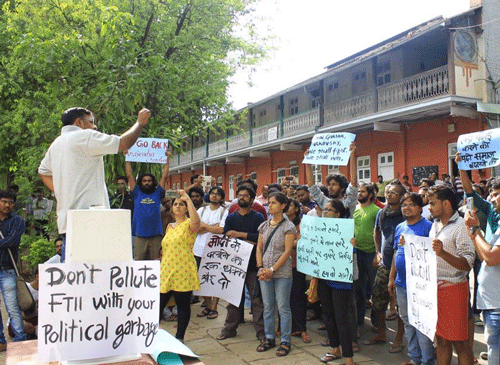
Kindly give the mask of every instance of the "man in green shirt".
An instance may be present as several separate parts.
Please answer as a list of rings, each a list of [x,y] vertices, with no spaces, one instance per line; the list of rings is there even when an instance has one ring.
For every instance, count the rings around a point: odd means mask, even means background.
[[[358,190],[358,199],[359,205],[356,209],[353,215],[354,221],[354,232],[356,243],[357,260],[359,272],[359,278],[355,286],[356,293],[357,313],[357,320],[359,325],[363,324],[366,310],[366,299],[371,297],[371,292],[376,274],[376,270],[373,264],[376,251],[373,231],[374,233],[375,220],[377,213],[380,209],[373,203],[376,199],[374,185],[370,183],[366,184],[362,183]]]
[[[378,179],[377,183],[375,183],[378,189],[378,192],[376,197],[380,202],[385,203],[386,199],[384,194],[385,192],[385,188],[389,183],[389,181],[383,181],[383,177],[382,175],[378,175]]]

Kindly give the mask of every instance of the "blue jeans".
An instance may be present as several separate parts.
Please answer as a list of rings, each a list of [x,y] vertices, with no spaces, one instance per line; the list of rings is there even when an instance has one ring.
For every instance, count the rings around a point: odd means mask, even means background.
[[[435,353],[433,343],[429,338],[419,331],[409,323],[408,312],[407,292],[406,288],[396,285],[396,290],[397,302],[399,309],[399,314],[405,326],[405,334],[407,338],[408,346],[408,355],[416,364],[435,365]]]
[[[0,289],[2,293],[6,309],[10,319],[10,323],[14,332],[14,341],[23,341],[27,339],[27,335],[25,334],[22,316],[17,299],[17,288],[16,275],[14,269],[9,270],[0,270]],[[6,344],[4,332],[3,322],[0,313],[0,343]]]
[[[485,333],[487,341],[488,351],[488,364],[495,365],[500,364],[500,309],[492,309],[490,310],[484,310],[483,313],[485,328]]]
[[[292,278],[276,278],[269,281],[260,281],[260,285],[262,294],[262,298],[264,306],[264,325],[265,335],[267,339],[275,339],[275,303],[277,304],[280,320],[281,338],[281,342],[291,343],[291,336],[292,318],[290,306],[290,298],[292,283]]]

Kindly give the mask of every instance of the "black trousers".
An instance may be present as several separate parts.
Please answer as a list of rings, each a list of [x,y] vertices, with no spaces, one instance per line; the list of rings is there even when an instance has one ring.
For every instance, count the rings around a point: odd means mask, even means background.
[[[327,330],[330,346],[335,347],[341,346],[343,357],[353,357],[353,351],[352,344],[355,334],[352,330],[355,319],[355,313],[353,297],[353,290],[334,289],[329,286],[322,280],[319,281],[319,293],[321,300],[323,311],[323,317]]]
[[[307,296],[305,293],[307,289],[306,284],[306,276],[304,273],[298,272],[296,268],[292,268],[293,281],[291,291],[290,304],[292,315],[292,332],[306,332],[306,325],[307,303]]]
[[[184,292],[170,291],[166,293],[160,293],[160,319],[161,319],[163,311],[169,300],[173,294],[177,307],[178,315],[177,320],[178,324],[176,336],[177,339],[183,340],[188,325],[190,320],[191,310],[190,303],[192,291]]]

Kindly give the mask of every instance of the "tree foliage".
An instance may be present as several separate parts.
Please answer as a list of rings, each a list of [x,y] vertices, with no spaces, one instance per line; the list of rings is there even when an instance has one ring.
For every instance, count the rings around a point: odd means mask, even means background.
[[[203,133],[208,128],[225,130],[234,113],[226,97],[228,79],[237,68],[256,63],[267,53],[262,39],[256,39],[250,22],[239,32],[233,31],[241,26],[241,19],[248,19],[254,0],[5,0],[0,16],[0,150],[4,163],[2,168],[8,168],[29,185],[36,181],[36,169],[49,144],[60,132],[60,116],[63,110],[73,106],[82,106],[91,109],[95,114],[99,130],[109,133],[121,134],[134,122],[139,108],[148,107],[153,115],[143,135],[170,138],[175,144],[182,136]],[[123,156],[111,156],[106,163],[108,179],[123,173]]]

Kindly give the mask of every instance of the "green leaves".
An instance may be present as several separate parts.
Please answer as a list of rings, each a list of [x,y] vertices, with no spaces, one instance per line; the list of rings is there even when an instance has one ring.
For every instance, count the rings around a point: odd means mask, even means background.
[[[143,107],[147,107],[153,112],[145,133],[149,136],[170,138],[175,146],[183,135],[202,134],[209,128],[223,132],[234,113],[227,99],[228,78],[240,67],[253,63],[265,55],[265,48],[258,39],[246,38],[232,31],[239,27],[240,17],[248,16],[250,0],[129,0],[20,0],[16,2],[5,1],[0,16],[0,153],[7,157],[5,165],[18,166],[17,174],[23,175],[29,180],[36,181],[36,169],[46,147],[59,133],[61,112],[72,106],[85,106],[94,112],[100,130],[120,135],[135,121],[137,112]],[[120,171],[122,167],[108,165],[124,163],[120,158],[106,159],[108,173]],[[254,34],[250,28],[244,34]]]

